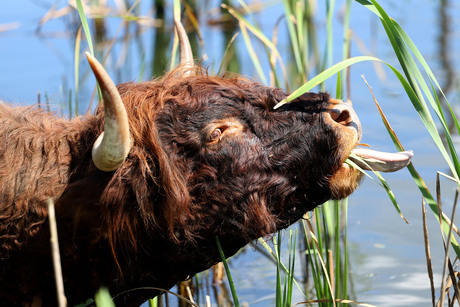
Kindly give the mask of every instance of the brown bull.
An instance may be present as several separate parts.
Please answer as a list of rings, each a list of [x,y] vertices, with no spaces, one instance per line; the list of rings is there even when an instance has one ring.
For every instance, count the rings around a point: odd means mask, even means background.
[[[35,108],[13,107],[0,102],[0,303],[10,306],[56,305],[53,271],[49,240],[47,201],[51,198],[55,203],[65,289],[69,305],[79,303],[92,296],[102,286],[108,287],[112,296],[139,287],[170,288],[180,281],[215,264],[220,259],[214,237],[219,237],[226,255],[230,256],[250,241],[289,226],[310,210],[327,200],[346,197],[356,188],[361,174],[343,162],[361,139],[360,122],[350,105],[329,98],[328,94],[306,94],[276,110],[272,108],[287,95],[280,89],[266,87],[238,77],[226,78],[206,75],[201,69],[190,67],[191,56],[182,40],[181,47],[184,60],[182,68],[154,81],[119,85],[117,90],[100,64],[93,57],[87,56],[103,93],[104,105],[95,114],[70,120],[61,119]],[[116,297],[122,306],[137,305],[160,292],[152,290],[138,290]],[[356,152],[363,156],[372,157],[373,153],[362,150]]]

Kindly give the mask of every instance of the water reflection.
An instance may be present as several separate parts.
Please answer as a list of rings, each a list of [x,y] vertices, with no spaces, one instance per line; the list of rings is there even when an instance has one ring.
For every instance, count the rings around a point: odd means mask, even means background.
[[[451,10],[451,4],[449,0],[440,0],[438,6],[438,18],[439,16],[438,25],[439,28],[438,33],[438,47],[439,61],[442,67],[441,82],[441,87],[444,93],[448,97],[452,97],[456,91],[458,95],[459,88],[454,88],[458,80],[455,71],[455,63],[453,59],[454,54],[451,47],[453,39],[452,32],[452,19],[449,14]],[[441,104],[449,117],[449,130],[452,134],[456,128],[455,123],[447,105],[445,98],[441,91],[437,90],[437,95],[439,98]],[[453,111],[458,115],[458,107],[454,106]]]

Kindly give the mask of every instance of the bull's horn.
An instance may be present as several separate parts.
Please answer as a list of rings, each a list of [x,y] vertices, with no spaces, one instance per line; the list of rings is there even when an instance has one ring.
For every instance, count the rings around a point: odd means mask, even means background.
[[[190,43],[186,32],[183,26],[179,20],[176,19],[174,20],[175,24],[176,32],[178,36],[180,53],[180,65],[185,66],[189,68],[193,67],[194,63],[193,59],[193,55]]]
[[[113,171],[122,165],[132,146],[130,136],[128,119],[126,111],[120,95],[115,85],[101,64],[90,54],[86,51],[86,56],[100,87],[104,105],[105,118],[104,127],[104,132],[98,137],[93,146],[92,151],[92,158],[94,163],[97,168],[103,171]]]

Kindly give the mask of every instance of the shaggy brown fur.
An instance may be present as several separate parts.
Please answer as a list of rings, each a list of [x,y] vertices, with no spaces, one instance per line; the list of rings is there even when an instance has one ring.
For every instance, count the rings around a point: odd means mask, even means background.
[[[107,286],[113,296],[137,287],[155,287],[168,289],[178,282],[217,263],[220,259],[214,239],[218,235],[228,257],[249,241],[286,227],[302,217],[304,213],[332,197],[344,197],[356,187],[359,175],[351,170],[342,179],[348,190],[330,186],[329,180],[338,170],[351,149],[356,145],[346,130],[332,126],[325,121],[323,113],[328,107],[329,96],[325,94],[307,94],[277,111],[273,111],[273,106],[286,96],[284,92],[237,78],[210,77],[203,74],[191,77],[181,77],[171,74],[159,80],[135,84],[129,83],[120,85],[119,90],[127,110],[134,145],[124,164],[114,172],[101,172],[91,162],[91,147],[103,128],[103,113],[101,108],[93,115],[67,121],[33,108],[21,108],[0,104],[0,301],[9,305],[28,306],[37,301],[48,307],[56,304],[52,264],[50,253],[46,203],[49,198],[55,201],[65,288],[70,306],[93,296],[98,287]],[[117,296],[117,302],[124,306],[138,305],[159,291],[140,290]]]

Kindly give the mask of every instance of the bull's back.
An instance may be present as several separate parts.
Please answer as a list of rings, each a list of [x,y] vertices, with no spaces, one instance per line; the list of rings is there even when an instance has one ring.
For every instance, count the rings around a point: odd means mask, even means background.
[[[2,245],[7,244],[5,240],[12,244],[11,239],[19,240],[16,244],[21,244],[28,232],[33,233],[33,228],[47,217],[46,200],[54,197],[65,187],[70,159],[68,142],[56,127],[55,121],[60,120],[35,108],[11,107],[3,103],[0,106],[0,235]],[[4,245],[0,251],[0,256],[4,249]],[[6,240],[5,235],[10,239]]]
[[[41,243],[42,229],[47,217],[47,199],[56,197],[65,187],[68,175],[69,159],[68,155],[69,149],[68,143],[57,128],[56,121],[65,122],[35,108],[11,107],[5,103],[0,103],[0,285],[0,295],[8,300],[8,296],[17,297],[18,291],[24,293],[30,291],[29,287],[33,287],[33,281],[28,279],[36,278],[33,273],[39,266],[42,271],[47,270],[40,261],[40,252],[49,253],[48,245],[49,239]],[[41,249],[31,248],[31,245],[40,245]]]

